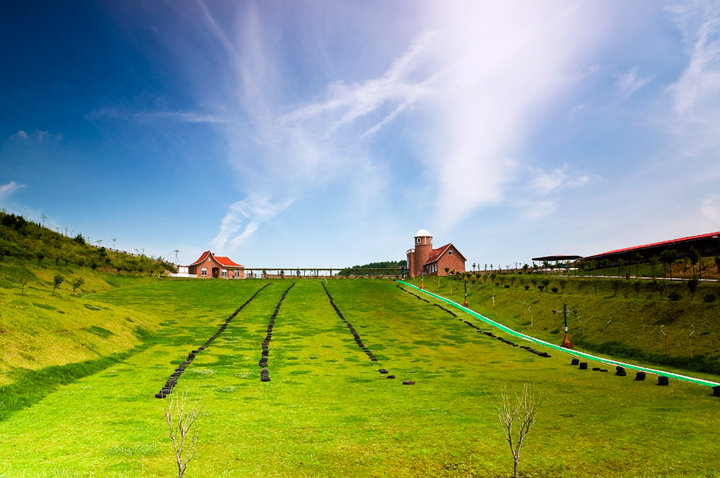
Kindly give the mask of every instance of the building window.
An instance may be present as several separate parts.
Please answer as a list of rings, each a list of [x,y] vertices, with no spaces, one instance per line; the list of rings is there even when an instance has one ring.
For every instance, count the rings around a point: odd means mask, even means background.
[[[223,270],[222,272],[222,276],[225,277],[227,277],[227,270]]]
[[[449,250],[448,253],[449,255],[453,255],[453,251],[451,250]]]
[[[207,275],[207,268],[202,268],[201,271],[201,276],[206,277]]]
[[[416,238],[416,243],[419,244],[421,243],[421,238],[417,237],[419,238]]]

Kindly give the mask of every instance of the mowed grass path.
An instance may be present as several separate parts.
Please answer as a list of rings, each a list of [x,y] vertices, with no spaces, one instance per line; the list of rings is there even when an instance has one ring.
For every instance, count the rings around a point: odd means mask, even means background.
[[[371,362],[332,308],[318,280],[299,280],[288,294],[276,319],[269,355],[270,382],[260,382],[261,345],[272,312],[292,280],[273,281],[230,324],[225,332],[191,363],[174,390],[202,398],[204,411],[198,421],[199,446],[186,476],[510,476],[513,464],[494,411],[504,384],[515,391],[528,381],[544,395],[537,421],[522,451],[521,470],[531,476],[716,476],[720,445],[715,438],[720,424],[720,399],[710,396],[710,388],[672,381],[669,387],[659,387],[652,375],[644,382],[569,366],[570,358],[551,351],[552,358],[542,358],[488,337],[461,322],[472,318],[458,313],[458,319],[398,289],[394,282],[377,280],[332,280],[326,285],[339,309],[380,361]],[[177,281],[113,290],[92,296],[92,300],[153,314],[163,326],[148,348],[121,363],[55,391],[31,408],[20,410],[0,423],[0,476],[171,476],[176,473],[162,410],[166,401],[153,398],[177,365],[218,330],[221,323],[267,281]],[[386,379],[377,369],[386,367],[397,379]],[[403,385],[402,380],[415,380],[416,385]],[[496,331],[480,323],[480,329]]]

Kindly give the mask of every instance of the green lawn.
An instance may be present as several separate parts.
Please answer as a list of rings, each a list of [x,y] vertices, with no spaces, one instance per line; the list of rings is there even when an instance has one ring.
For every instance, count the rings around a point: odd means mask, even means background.
[[[326,285],[338,307],[379,361],[371,362],[333,309],[318,280],[299,280],[282,303],[274,325],[269,357],[270,382],[260,382],[261,347],[271,315],[291,280],[275,280],[239,313],[224,333],[194,359],[179,381],[174,394],[184,391],[203,400],[203,412],[198,421],[199,446],[185,476],[510,476],[513,462],[498,425],[495,410],[504,384],[516,390],[529,381],[544,396],[538,418],[523,449],[520,470],[528,476],[715,476],[720,446],[715,438],[720,422],[720,400],[706,387],[674,381],[662,388],[651,375],[645,382],[570,366],[570,357],[550,350],[552,357],[546,359],[488,337],[462,322],[476,320],[462,313],[455,317],[404,292],[389,280],[332,280]],[[164,400],[153,398],[179,363],[207,340],[234,311],[268,281],[166,281],[128,286],[84,296],[83,300],[112,311],[137,314],[154,320],[142,345],[100,371],[49,390],[41,400],[6,414],[0,425],[0,476],[171,476],[176,473],[163,414]],[[396,379],[387,379],[377,369],[386,368]],[[476,321],[481,330],[498,332]],[[97,333],[92,340],[112,340]],[[414,380],[416,385],[403,385],[402,380]]]

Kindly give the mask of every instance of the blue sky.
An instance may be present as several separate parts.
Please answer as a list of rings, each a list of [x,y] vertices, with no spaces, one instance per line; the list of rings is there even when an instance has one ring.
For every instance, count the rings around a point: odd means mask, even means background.
[[[180,263],[190,263],[208,248],[248,266],[340,266],[403,258],[418,228],[431,230],[436,246],[452,241],[471,263],[507,266],[549,253],[589,255],[617,248],[720,230],[720,6],[717,2],[607,1],[513,1],[506,2],[182,1],[166,2],[15,2],[0,14],[0,105],[0,207],[30,217],[68,234],[82,233],[95,243],[172,259],[177,248]]]

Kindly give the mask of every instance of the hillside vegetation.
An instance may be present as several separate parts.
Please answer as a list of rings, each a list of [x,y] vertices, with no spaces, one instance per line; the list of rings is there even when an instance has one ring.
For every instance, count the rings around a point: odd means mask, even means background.
[[[71,238],[16,215],[0,212],[0,260],[10,257],[23,260],[36,261],[38,266],[48,265],[63,266],[73,265],[107,272],[158,275],[167,270],[175,270],[174,265],[160,258],[155,259],[141,254],[137,255],[89,244],[81,234]]]
[[[144,336],[158,327],[156,320],[141,311],[94,303],[91,293],[149,283],[151,274],[157,276],[173,265],[141,255],[137,256],[90,245],[81,235],[70,238],[13,214],[0,212],[0,343],[0,385],[20,381],[29,373],[48,367],[54,367],[93,360],[126,352],[142,344]]]
[[[659,281],[524,274],[518,275],[492,274],[484,275],[458,274],[455,279],[429,277],[424,280],[425,288],[463,304],[464,299],[464,281],[467,280],[471,308],[486,316],[526,334],[558,344],[562,342],[564,331],[563,305],[567,306],[570,339],[577,349],[653,364],[720,375],[720,284],[713,282],[701,282],[691,288],[688,281]],[[419,286],[420,280],[411,281]]]

